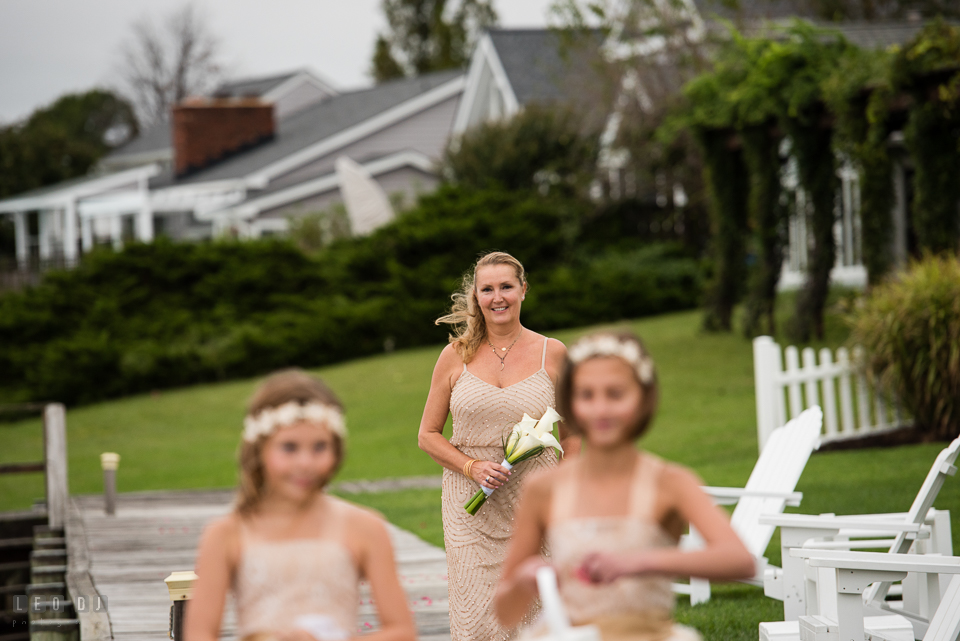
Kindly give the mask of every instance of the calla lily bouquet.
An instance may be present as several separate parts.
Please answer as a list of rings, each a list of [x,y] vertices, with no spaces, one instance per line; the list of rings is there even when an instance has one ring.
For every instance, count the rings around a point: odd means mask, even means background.
[[[548,447],[553,447],[563,455],[563,450],[559,442],[552,433],[554,424],[563,418],[553,408],[549,408],[539,420],[531,417],[524,413],[522,420],[514,426],[504,445],[504,458],[500,465],[509,470],[519,462],[538,456]],[[469,514],[474,515],[495,489],[483,487],[463,506]]]

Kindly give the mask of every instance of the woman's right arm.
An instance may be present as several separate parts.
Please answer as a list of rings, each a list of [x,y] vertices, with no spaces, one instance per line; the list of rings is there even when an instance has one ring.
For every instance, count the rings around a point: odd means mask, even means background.
[[[221,620],[234,566],[233,558],[236,551],[236,539],[235,532],[229,517],[215,521],[205,528],[199,544],[195,568],[197,576],[192,597],[185,608],[184,637],[186,641],[215,641],[219,639]]]
[[[462,475],[464,466],[470,458],[450,443],[443,435],[443,428],[450,410],[450,402],[452,390],[452,381],[462,367],[462,361],[450,344],[442,352],[433,372],[430,389],[419,428],[418,446],[440,465]],[[471,478],[485,487],[496,488],[505,483],[510,473],[497,463],[488,461],[476,461],[471,468]],[[491,482],[485,481],[489,477]]]

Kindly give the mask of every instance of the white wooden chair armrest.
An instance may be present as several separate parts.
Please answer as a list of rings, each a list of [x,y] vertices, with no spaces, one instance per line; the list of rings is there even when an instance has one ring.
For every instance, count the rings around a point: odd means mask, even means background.
[[[905,572],[939,574],[960,574],[960,557],[946,557],[934,555],[891,554],[887,553],[794,548],[789,551],[791,556],[805,559],[808,566],[849,570],[875,572]]]
[[[896,533],[903,532],[920,532],[925,526],[911,523],[898,523],[890,521],[819,515],[795,514],[776,514],[774,515],[761,515],[758,520],[763,524],[778,526],[782,528],[786,527],[821,530],[863,530],[867,531]]]
[[[799,506],[802,499],[802,492],[783,492],[756,490],[750,490],[741,488],[706,486],[702,486],[702,490],[714,499],[718,504],[725,505],[734,504],[741,498],[747,497],[756,498],[766,498],[783,499],[788,506],[794,507]]]
[[[811,539],[805,542],[802,547],[810,549],[833,550],[874,549],[883,549],[888,550],[894,539],[884,538],[886,539],[874,539],[840,540],[836,541],[820,539]],[[930,533],[919,533],[928,535]]]

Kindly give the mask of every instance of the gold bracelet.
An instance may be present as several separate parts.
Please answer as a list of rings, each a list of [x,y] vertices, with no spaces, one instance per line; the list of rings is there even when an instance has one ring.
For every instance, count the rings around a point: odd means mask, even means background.
[[[463,473],[465,477],[471,478],[470,473],[472,469],[472,465],[478,460],[476,459],[470,459],[464,464],[463,469]]]

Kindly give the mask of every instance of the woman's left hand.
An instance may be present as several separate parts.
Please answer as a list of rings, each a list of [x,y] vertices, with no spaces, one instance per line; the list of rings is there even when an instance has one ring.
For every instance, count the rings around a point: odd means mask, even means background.
[[[586,556],[576,572],[577,577],[584,582],[595,584],[605,584],[610,583],[625,575],[640,573],[638,561],[634,555],[622,554],[593,553]]]

